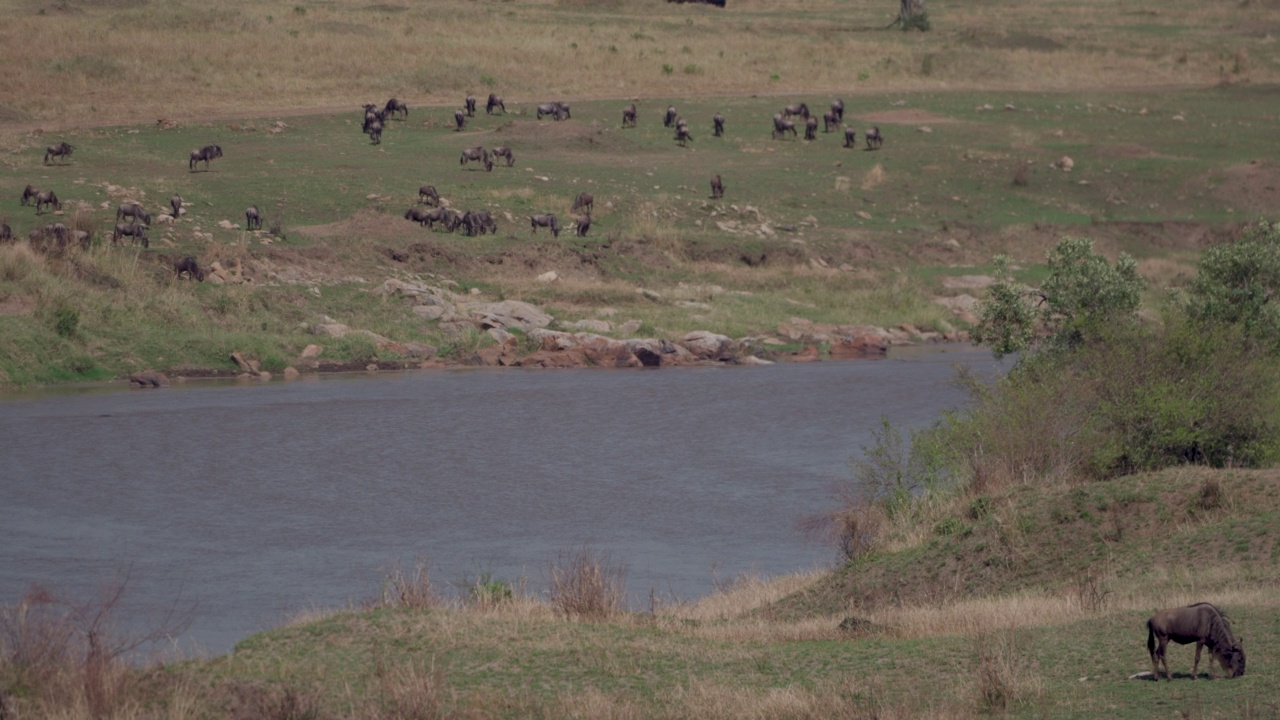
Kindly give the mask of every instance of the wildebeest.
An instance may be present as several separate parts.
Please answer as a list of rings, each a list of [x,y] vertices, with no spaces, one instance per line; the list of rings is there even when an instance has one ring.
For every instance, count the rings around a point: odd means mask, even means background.
[[[149,227],[151,220],[151,215],[139,204],[135,202],[127,202],[118,206],[116,215],[116,219],[131,218],[132,220],[141,221]]]
[[[1159,665],[1163,664],[1167,681],[1171,681],[1166,654],[1167,643],[1171,640],[1179,644],[1196,643],[1196,652],[1193,666],[1192,679],[1196,679],[1202,648],[1208,647],[1211,654],[1233,678],[1241,676],[1245,673],[1246,658],[1242,644],[1234,637],[1229,623],[1219,609],[1210,603],[1199,603],[1184,607],[1160,610],[1147,621],[1148,634],[1147,645],[1152,660],[1155,679],[1159,679]],[[1209,667],[1212,679],[1212,660]]]
[[[393,97],[387,101],[383,109],[383,118],[393,116],[397,113],[401,113],[404,118],[407,118],[408,112],[408,108],[406,104]]]
[[[53,145],[48,146],[44,158],[44,163],[48,165],[51,158],[64,157],[69,157],[73,154],[74,147],[66,142],[60,142]]]
[[[62,205],[55,192],[51,190],[38,191],[35,197],[35,203],[37,215],[42,214],[42,208],[46,206],[51,206],[57,210],[61,210]]]
[[[845,107],[842,99],[836,99],[831,104],[830,110],[835,116],[838,122],[842,122],[843,120],[844,111]]]
[[[474,95],[469,94],[465,97],[464,106],[468,117],[474,117],[477,101]]]
[[[630,103],[623,109],[622,120],[622,128],[632,127],[632,128],[636,127],[637,111],[636,105],[634,103]]]
[[[455,110],[454,116],[455,124],[455,131],[459,131],[463,130],[466,123],[466,115],[463,110]]]
[[[418,223],[425,227],[429,227],[432,222],[439,221],[442,217],[438,208],[430,210],[415,206],[408,209],[404,215],[405,219]]]
[[[179,194],[174,194],[170,199],[170,205],[172,212],[172,217],[176,220],[180,215],[183,204],[183,199]]]
[[[191,151],[189,162],[189,171],[193,171],[198,163],[202,161],[205,163],[207,172],[211,160],[222,157],[223,151],[219,145],[208,145],[196,150]]]
[[[461,223],[462,215],[457,211],[451,208],[440,208],[440,221],[446,231],[453,232],[458,228]]]
[[[505,115],[505,106],[502,97],[492,93],[490,93],[487,100],[486,107],[486,114],[492,114],[495,108],[500,108]]]
[[[824,133],[829,133],[834,131],[839,125],[839,118],[835,111],[829,111],[823,114]]]
[[[772,135],[773,139],[776,139],[789,131],[795,137],[797,133],[794,122],[784,119],[783,114],[776,114],[773,119],[773,123],[774,127]]]
[[[557,217],[553,214],[530,215],[531,227],[531,233],[536,234],[538,227],[545,227],[550,229],[554,237],[558,237],[560,230]]]
[[[194,256],[187,255],[173,262],[174,266],[175,274],[178,279],[183,279],[185,274],[186,279],[193,279],[197,281],[203,282],[205,278],[205,273],[199,266]]]
[[[40,191],[32,185],[27,184],[21,197],[21,206],[27,206],[30,201],[34,200]]]
[[[147,236],[146,228],[135,221],[127,224],[123,223],[116,223],[113,230],[112,239],[112,245],[117,244],[121,237],[126,236],[131,237],[131,245],[140,240],[145,248],[149,247],[149,240]]]
[[[589,213],[592,211],[594,203],[594,195],[588,192],[580,192],[576,197],[570,211],[575,212],[583,210]]]
[[[724,186],[720,175],[718,173],[712,177],[710,182],[712,199],[719,199],[723,198],[724,190]]]
[[[539,105],[536,110],[537,119],[541,119],[547,115],[551,115],[555,121],[571,118],[569,105],[563,102],[552,102]]]
[[[81,244],[83,248],[88,249],[88,233],[75,233],[63,223],[53,223],[32,229],[28,236],[28,242],[32,249],[38,252],[46,252],[51,249],[61,250],[67,247],[75,237],[82,234]]]
[[[505,146],[492,147],[491,154],[494,159],[499,158],[505,158],[507,167],[513,166],[515,161],[513,152],[509,147]]]
[[[11,227],[6,223],[0,221],[0,241],[11,241],[13,238]]]
[[[485,165],[487,169],[491,168],[491,161],[488,151],[482,146],[475,146],[461,151],[460,158],[460,165],[465,166],[468,162],[473,161],[480,162]]]
[[[844,133],[844,143],[843,147],[848,148],[856,147],[856,133],[855,129],[847,126],[845,126]]]
[[[469,236],[482,235],[488,233],[496,234],[496,223],[491,214],[486,210],[480,210],[478,211],[467,211],[461,218],[460,225],[464,230],[465,234]]]
[[[262,218],[258,207],[255,205],[246,209],[245,213],[247,230],[251,231],[257,229],[261,230],[262,224]]]
[[[388,118],[388,111],[384,108],[379,108],[375,103],[366,103],[363,107],[365,111],[365,123],[366,125],[373,120],[384,121]]]
[[[591,217],[590,213],[574,216],[575,226],[575,232],[578,237],[585,237],[587,234],[591,226]]]
[[[816,134],[818,126],[818,120],[816,116],[809,116],[805,124],[806,133],[805,134],[805,138],[808,142],[816,139]]]
[[[682,147],[686,146],[687,141],[694,139],[689,129],[687,122],[680,120],[676,126],[676,133],[674,138]]]
[[[663,122],[664,127],[672,127],[675,123],[678,116],[677,109],[673,106],[669,106],[666,111]]]
[[[725,119],[723,115],[719,113],[716,113],[713,118],[713,135],[716,137],[721,137],[724,132],[724,127]]]
[[[869,129],[864,133],[864,137],[867,150],[881,148],[883,143],[883,139],[878,126]]]
[[[783,110],[784,117],[789,118],[793,116],[801,116],[807,120],[810,116],[810,112],[809,109],[805,103],[802,102],[786,106]]]
[[[419,190],[419,202],[436,206],[440,205],[440,197],[436,188],[432,185],[422,185]]]
[[[366,124],[364,132],[369,135],[372,144],[380,144],[381,136],[384,127],[382,121],[375,119]]]

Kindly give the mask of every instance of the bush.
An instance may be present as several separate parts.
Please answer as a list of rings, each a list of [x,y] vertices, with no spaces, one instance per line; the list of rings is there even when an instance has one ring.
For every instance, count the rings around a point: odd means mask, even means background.
[[[1196,277],[1189,288],[1185,304],[1189,315],[1202,324],[1231,324],[1241,326],[1248,337],[1274,351],[1280,350],[1280,307],[1270,301],[1280,290],[1280,223],[1268,223],[1264,221],[1247,231],[1238,242],[1211,247],[1200,260]]]
[[[623,610],[625,594],[624,583],[626,571],[625,566],[613,563],[609,554],[586,547],[562,552],[550,568],[550,599],[553,607],[567,616],[575,616],[587,619],[605,619]]]
[[[77,331],[80,318],[78,311],[72,308],[62,307],[56,310],[54,316],[54,329],[57,334],[62,337],[67,338],[73,337]]]

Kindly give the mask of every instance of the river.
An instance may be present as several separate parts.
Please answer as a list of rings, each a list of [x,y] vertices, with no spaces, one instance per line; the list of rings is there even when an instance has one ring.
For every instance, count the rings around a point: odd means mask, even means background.
[[[0,602],[11,605],[35,582],[68,597],[90,600],[115,579],[128,577],[118,611],[125,627],[145,628],[175,607],[193,619],[177,644],[188,654],[222,654],[253,632],[276,626],[303,611],[356,605],[376,597],[388,567],[426,560],[437,585],[454,586],[484,574],[544,592],[550,564],[563,552],[587,546],[626,567],[626,588],[635,608],[652,594],[669,601],[698,599],[741,572],[776,575],[831,565],[836,552],[798,531],[797,521],[835,507],[834,487],[850,477],[849,461],[869,444],[883,414],[901,428],[925,426],[967,398],[953,382],[957,362],[990,376],[999,369],[985,350],[949,346],[895,352],[885,360],[666,370],[458,370],[331,376],[272,383],[191,382],[153,391],[83,386],[0,396],[0,513],[7,527],[0,553]]]

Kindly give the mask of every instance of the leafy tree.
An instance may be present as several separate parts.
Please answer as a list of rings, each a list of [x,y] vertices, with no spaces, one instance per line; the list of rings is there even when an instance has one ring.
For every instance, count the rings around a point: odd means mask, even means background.
[[[1221,324],[1239,325],[1249,338],[1273,350],[1280,350],[1280,304],[1270,302],[1280,291],[1280,224],[1263,221],[1247,231],[1236,243],[1213,247],[1204,254],[1198,267],[1197,276],[1188,289],[1187,310],[1191,317],[1206,325]]]
[[[997,257],[997,282],[990,287],[988,297],[979,307],[980,320],[973,333],[976,342],[991,346],[996,357],[1031,349],[1039,330],[1044,329],[1049,347],[1060,348],[1077,346],[1109,324],[1133,316],[1139,306],[1144,285],[1132,257],[1122,254],[1114,265],[1093,250],[1092,240],[1083,238],[1065,238],[1056,244],[1047,257],[1049,277],[1039,289],[1029,288],[1014,281],[1009,270],[1009,258]]]

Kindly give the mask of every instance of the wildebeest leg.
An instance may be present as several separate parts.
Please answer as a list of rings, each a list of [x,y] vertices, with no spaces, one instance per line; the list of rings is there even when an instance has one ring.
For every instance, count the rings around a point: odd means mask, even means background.
[[[1194,661],[1193,666],[1192,680],[1198,679],[1198,663],[1200,662],[1203,643],[1202,641],[1197,641]],[[1212,663],[1210,663],[1210,676],[1212,679]]]

